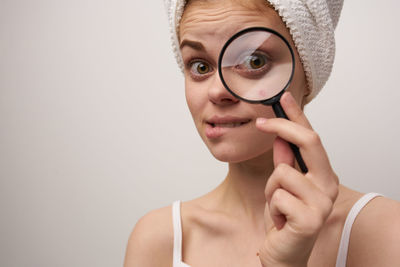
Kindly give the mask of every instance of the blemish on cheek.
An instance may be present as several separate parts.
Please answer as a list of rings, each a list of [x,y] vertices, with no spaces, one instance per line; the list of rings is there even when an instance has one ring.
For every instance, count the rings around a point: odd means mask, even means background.
[[[258,97],[259,95],[260,99],[264,99],[267,98],[267,94],[265,90],[259,90],[258,93]]]

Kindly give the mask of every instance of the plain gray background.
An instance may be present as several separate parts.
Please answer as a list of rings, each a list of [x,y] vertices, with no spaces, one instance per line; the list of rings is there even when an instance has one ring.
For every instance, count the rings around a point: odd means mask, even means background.
[[[136,221],[150,210],[171,204],[176,199],[187,200],[200,196],[220,183],[226,172],[226,165],[213,159],[198,136],[185,103],[183,79],[175,63],[170,47],[166,15],[162,1],[104,0],[0,0],[0,266],[49,266],[122,266],[127,239]],[[346,2],[337,30],[337,55],[333,73],[324,90],[306,109],[309,119],[321,136],[342,183],[363,192],[376,191],[399,200],[399,141],[400,131],[398,115],[400,111],[399,68],[399,18],[400,2],[395,0],[355,0]]]

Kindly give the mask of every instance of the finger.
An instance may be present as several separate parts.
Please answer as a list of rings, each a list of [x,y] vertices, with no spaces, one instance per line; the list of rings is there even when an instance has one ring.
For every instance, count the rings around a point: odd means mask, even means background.
[[[309,121],[305,115],[303,111],[297,103],[296,101],[290,92],[285,92],[282,96],[280,100],[281,105],[289,119],[290,120],[299,124],[309,129],[313,129]]]
[[[316,210],[306,205],[289,192],[283,189],[279,189],[275,191],[269,206],[269,214],[277,230],[285,229],[304,237],[316,237],[315,235],[321,229],[330,213],[330,211]],[[272,229],[266,229],[267,232]]]
[[[281,164],[276,167],[274,171],[271,175],[266,185],[265,192],[266,201],[269,203],[275,191],[279,189],[283,189],[289,192],[301,201],[306,205],[310,206],[315,207],[319,206],[320,200],[326,198],[322,191],[309,179],[304,176],[298,171],[288,165],[284,164]]]
[[[284,227],[287,221],[292,221],[296,218],[300,218],[306,209],[305,205],[289,192],[283,189],[277,189],[274,193],[269,204],[269,213],[272,220],[276,228],[280,230]]]
[[[301,154],[308,168],[309,172],[313,172],[321,174],[331,170],[331,168],[328,157],[319,136],[312,130],[302,126],[295,122],[280,118],[274,118],[270,119],[257,119],[256,125],[258,129],[266,133],[275,134],[283,139],[296,145],[299,147]]]
[[[279,137],[276,137],[276,138],[273,144],[273,157],[274,165],[275,167],[282,163],[287,164],[291,166],[294,166],[294,156],[289,145],[286,141]]]
[[[303,212],[300,216],[301,218],[295,216],[296,213],[293,210],[278,208],[270,213],[270,214],[275,226],[279,229],[288,221],[296,224],[298,226],[308,221],[313,223],[309,225],[311,230],[316,226],[320,225],[329,215],[332,211],[334,200],[317,187],[313,182],[288,165],[280,164],[276,169],[268,181],[266,186],[265,193],[266,199],[269,207],[287,205],[284,203],[276,203],[276,196],[277,192],[285,191],[303,205],[296,207],[298,208],[302,208]],[[306,214],[308,214],[314,218],[307,218]]]

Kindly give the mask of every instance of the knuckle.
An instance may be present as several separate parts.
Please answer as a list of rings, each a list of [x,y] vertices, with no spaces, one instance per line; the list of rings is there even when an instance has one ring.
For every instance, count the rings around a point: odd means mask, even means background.
[[[313,207],[313,214],[312,219],[313,217],[313,223],[318,226],[322,226],[328,217],[331,213],[333,209],[333,201],[327,196],[323,196],[325,197],[321,197],[318,203],[318,206]]]
[[[326,198],[320,202],[321,204],[317,207],[313,208],[310,212],[308,216],[305,216],[304,220],[302,222],[302,231],[305,236],[310,236],[314,235],[320,231],[324,225],[333,208],[333,206],[332,201],[328,198]]]
[[[340,183],[339,178],[336,174],[336,173],[333,172],[333,176],[332,179],[335,184],[337,189],[338,189]]]
[[[332,174],[331,178],[328,179],[324,187],[325,188],[323,191],[329,198],[332,203],[335,202],[336,199],[339,193],[339,181],[337,176],[335,175],[337,174]]]
[[[335,185],[330,188],[329,197],[330,195],[330,199],[333,203],[336,200],[339,193],[339,187],[337,183],[335,181]]]
[[[270,195],[269,191],[270,193],[269,186],[267,185],[264,190],[264,194],[267,200],[268,198],[269,194]]]
[[[321,139],[320,137],[316,132],[312,131],[311,132],[309,136],[307,141],[309,145],[314,146],[320,145],[321,143]]]
[[[280,188],[279,188],[277,189],[276,189],[272,195],[271,200],[271,202],[278,202],[282,201],[283,197],[284,199],[284,194],[285,194],[284,190]]]
[[[278,164],[274,171],[279,178],[285,177],[287,176],[289,171],[289,167],[288,165],[284,163],[279,163],[281,164]]]
[[[305,234],[312,235],[320,230],[324,224],[325,220],[325,218],[322,213],[318,212],[313,212],[309,218],[306,225],[304,230]]]
[[[320,203],[321,207],[321,216],[324,220],[329,216],[332,211],[333,207],[333,202],[331,198],[330,197],[326,197],[320,200],[322,201]]]

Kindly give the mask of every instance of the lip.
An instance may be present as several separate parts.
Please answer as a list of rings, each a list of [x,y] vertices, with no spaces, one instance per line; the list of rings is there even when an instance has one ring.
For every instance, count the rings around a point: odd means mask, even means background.
[[[233,131],[234,131],[241,128],[245,125],[249,123],[251,120],[250,118],[246,118],[233,116],[219,116],[215,115],[209,119],[205,120],[206,125],[205,132],[206,137],[210,139],[215,139],[220,137],[228,132]]]

